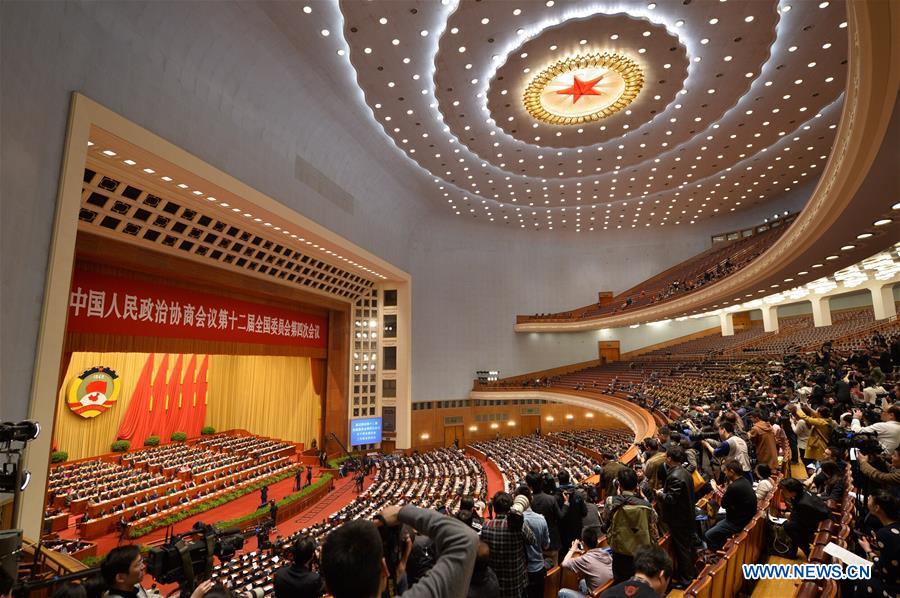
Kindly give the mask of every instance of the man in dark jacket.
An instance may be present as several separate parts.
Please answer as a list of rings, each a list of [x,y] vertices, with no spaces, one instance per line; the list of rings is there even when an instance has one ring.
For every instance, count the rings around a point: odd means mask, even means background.
[[[707,546],[710,550],[720,550],[729,538],[738,533],[751,521],[757,511],[757,500],[755,492],[751,484],[744,475],[742,467],[736,460],[729,460],[724,465],[724,472],[729,483],[722,500],[722,506],[725,510],[725,518],[707,531],[705,535]]]
[[[786,478],[779,483],[782,493],[782,497],[791,505],[791,509],[788,521],[784,523],[785,531],[792,541],[792,546],[790,552],[784,556],[790,559],[797,558],[797,549],[802,549],[808,557],[810,544],[820,522],[830,517],[830,511],[823,501],[818,497],[808,493],[800,480],[792,478]]]
[[[565,555],[573,541],[580,538],[582,529],[582,518],[588,514],[583,494],[576,493],[574,487],[571,483],[569,474],[567,470],[563,469],[558,472],[559,489],[563,497],[564,505],[568,504],[566,511],[560,520],[560,550],[558,554],[560,561]]]
[[[485,542],[480,542],[478,548],[476,559],[466,598],[496,598],[500,592],[500,586],[496,575],[489,565],[490,557],[490,551],[488,546]]]
[[[544,517],[547,523],[550,539],[550,547],[546,555],[551,562],[549,568],[558,564],[558,552],[561,548],[560,527],[560,520],[568,513],[568,505],[564,504],[561,506],[558,502],[556,497],[543,492],[543,481],[540,473],[531,472],[526,475],[526,483],[532,492],[531,509]]]
[[[673,589],[685,589],[696,576],[694,563],[696,556],[693,544],[693,535],[695,527],[695,502],[692,477],[682,465],[685,459],[684,450],[679,446],[672,446],[666,452],[666,461],[667,475],[663,489],[656,492],[662,505],[662,516],[669,529],[677,567],[677,572],[672,585]]]
[[[324,582],[318,573],[311,571],[310,567],[315,553],[315,543],[313,539],[304,536],[296,540],[293,545],[293,564],[282,567],[275,572],[274,579],[274,588],[275,598],[317,598],[324,593]]]

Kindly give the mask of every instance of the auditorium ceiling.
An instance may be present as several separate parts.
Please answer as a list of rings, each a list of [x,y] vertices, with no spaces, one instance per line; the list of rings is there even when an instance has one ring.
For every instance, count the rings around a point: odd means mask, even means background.
[[[846,8],[843,1],[690,1],[634,2],[467,0],[369,2],[364,1],[269,3],[263,9],[308,61],[315,64],[345,97],[356,97],[385,136],[433,186],[433,196],[449,215],[529,230],[595,231],[690,225],[702,220],[770,202],[783,194],[817,181],[831,152],[843,105],[848,55]]]

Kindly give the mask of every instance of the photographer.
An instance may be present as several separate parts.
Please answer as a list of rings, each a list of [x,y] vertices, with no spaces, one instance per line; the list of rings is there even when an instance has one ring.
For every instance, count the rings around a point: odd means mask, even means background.
[[[563,567],[576,573],[580,577],[579,591],[564,588],[559,591],[558,598],[583,598],[605,584],[613,578],[612,565],[612,556],[602,548],[597,548],[599,528],[595,527],[587,527],[582,531],[581,540],[573,541],[569,550],[562,562]]]
[[[865,427],[861,426],[862,411],[858,410],[854,410],[854,418],[851,426],[854,433],[876,433],[879,441],[886,453],[891,454],[900,444],[900,405],[895,404],[883,411],[881,415],[882,421]]]
[[[883,488],[892,492],[896,495],[900,492],[900,446],[891,455],[890,470],[887,472],[881,471],[875,467],[869,462],[870,458],[864,454],[857,454],[857,460],[861,474],[870,479]]]
[[[492,498],[496,518],[485,522],[480,539],[490,547],[490,566],[496,573],[500,586],[500,597],[505,598],[520,598],[525,591],[527,584],[526,549],[527,545],[537,545],[537,539],[529,526],[524,524],[524,512],[528,507],[528,499],[520,494],[515,500],[515,509],[513,499],[508,493],[499,492]]]
[[[315,558],[316,545],[314,539],[307,537],[301,537],[294,541],[292,548],[293,564],[279,568],[275,573],[274,580],[274,588],[275,598],[318,598],[324,592],[324,582],[318,573],[310,570]]]
[[[379,526],[387,529],[396,528],[402,522],[424,532],[435,541],[439,556],[431,570],[403,595],[409,598],[464,598],[468,589],[468,581],[472,575],[479,538],[469,527],[454,518],[444,516],[434,511],[407,505],[387,507],[374,518],[378,523],[362,520],[348,521],[327,535],[323,548],[320,569],[325,579],[328,591],[336,598],[378,598],[387,586],[388,572],[382,539],[378,531]]]

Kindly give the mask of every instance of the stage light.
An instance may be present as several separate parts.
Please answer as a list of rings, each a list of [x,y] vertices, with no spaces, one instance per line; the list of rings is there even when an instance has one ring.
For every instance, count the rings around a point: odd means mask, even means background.
[[[15,441],[18,442],[27,442],[36,439],[40,433],[41,428],[39,423],[30,420],[26,420],[15,424],[11,422],[4,422],[0,423],[0,442],[6,443]]]

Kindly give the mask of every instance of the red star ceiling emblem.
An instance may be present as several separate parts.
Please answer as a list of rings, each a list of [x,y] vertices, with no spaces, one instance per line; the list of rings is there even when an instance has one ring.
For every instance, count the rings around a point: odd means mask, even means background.
[[[573,86],[556,92],[556,93],[566,95],[572,95],[574,104],[584,95],[602,95],[602,93],[594,88],[597,83],[603,78],[603,75],[591,80],[583,81],[575,74],[573,82]]]

